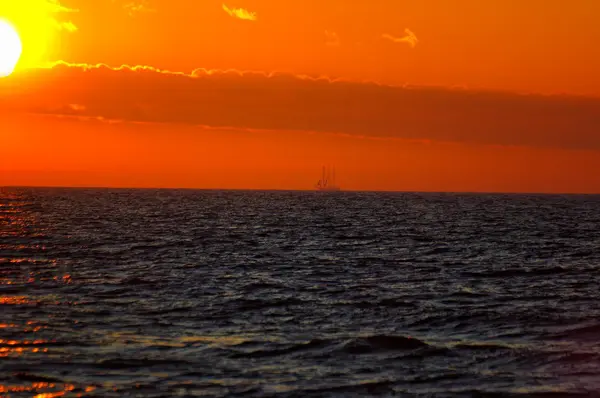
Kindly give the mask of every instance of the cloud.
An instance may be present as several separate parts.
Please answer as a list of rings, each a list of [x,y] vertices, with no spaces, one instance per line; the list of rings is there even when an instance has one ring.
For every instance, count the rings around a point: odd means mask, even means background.
[[[389,40],[395,43],[407,43],[413,48],[416,46],[419,41],[415,34],[409,29],[407,28],[403,31],[405,32],[405,36],[401,37],[396,37],[392,35],[388,34],[383,34],[381,37],[385,39]]]
[[[326,41],[326,45],[331,46],[339,46],[340,44],[340,40],[338,35],[336,32],[325,30]]]
[[[69,104],[68,107],[72,110],[76,112],[85,111],[86,107],[84,105],[78,104]]]
[[[69,32],[74,32],[78,30],[77,26],[73,23],[69,21],[70,22],[56,22],[56,27],[60,30],[65,30]]]
[[[155,8],[152,8],[147,0],[139,0],[137,1],[131,1],[124,4],[123,7],[128,13],[130,16],[134,16],[135,14],[144,13],[156,12]]]
[[[0,111],[74,115],[107,120],[155,123],[166,123],[254,129],[326,132],[370,137],[480,144],[592,149],[600,150],[600,137],[596,127],[600,125],[600,98],[530,95],[423,87],[402,87],[273,73],[197,69],[189,73],[167,71],[145,66],[111,68],[105,65],[74,65],[59,63],[50,68],[21,72],[0,82]]]
[[[43,0],[44,6],[48,12],[55,13],[64,13],[77,12],[80,10],[71,8],[62,5],[59,1],[60,0]],[[25,0],[23,1],[27,1],[29,0]]]
[[[57,0],[46,0],[43,6],[48,14],[75,13],[80,11],[77,9],[71,8],[64,6]],[[78,30],[77,26],[71,21],[60,21],[54,18],[52,21],[55,27],[59,30],[64,30],[70,32],[74,32]]]
[[[257,16],[255,12],[251,12],[245,9],[241,8],[230,9],[227,5],[223,4],[222,7],[225,12],[231,16],[237,18],[244,20],[255,21],[257,20]]]

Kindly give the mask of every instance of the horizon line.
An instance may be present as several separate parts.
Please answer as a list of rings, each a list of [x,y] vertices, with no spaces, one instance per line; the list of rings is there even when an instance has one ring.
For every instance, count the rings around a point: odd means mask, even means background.
[[[263,192],[315,192],[324,193],[313,189],[257,188],[211,188],[189,187],[154,187],[150,186],[146,187],[110,186],[80,185],[0,185],[0,190],[5,188],[46,189],[101,190],[168,190],[179,191],[183,190],[196,191],[208,191]],[[594,193],[586,192],[551,192],[529,191],[488,191],[484,190],[480,191],[474,190],[441,191],[435,190],[388,190],[366,189],[342,189],[341,191],[331,192],[332,195],[338,195],[346,193],[388,193],[411,194],[454,194],[477,195],[533,195],[556,196],[600,196],[600,191]]]

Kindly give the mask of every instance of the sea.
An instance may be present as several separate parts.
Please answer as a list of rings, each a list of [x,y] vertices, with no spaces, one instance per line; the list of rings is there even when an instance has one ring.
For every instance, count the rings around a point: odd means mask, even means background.
[[[0,397],[342,397],[397,396],[414,397],[557,397],[600,396],[600,196],[500,194],[166,190],[29,188],[0,188]]]

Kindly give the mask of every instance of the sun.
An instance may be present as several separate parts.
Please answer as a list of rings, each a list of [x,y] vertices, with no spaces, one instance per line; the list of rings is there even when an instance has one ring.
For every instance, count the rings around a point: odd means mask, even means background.
[[[15,29],[7,21],[0,20],[0,77],[5,77],[11,74],[14,70],[20,58],[22,50],[22,46],[20,38]]]

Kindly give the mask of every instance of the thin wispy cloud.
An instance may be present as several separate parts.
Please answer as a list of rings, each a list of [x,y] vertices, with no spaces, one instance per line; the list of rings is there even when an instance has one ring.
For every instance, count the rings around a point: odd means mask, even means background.
[[[72,13],[79,12],[78,9],[66,7],[57,0],[49,0],[44,4],[48,14],[55,14]],[[55,18],[52,22],[57,30],[64,30],[72,33],[78,30],[77,26],[71,21],[60,21]]]
[[[111,0],[112,3],[119,4],[122,8],[122,9],[126,11],[128,15],[132,17],[138,14],[156,12],[156,9],[152,7],[149,0]]]
[[[337,33],[332,31],[325,30],[326,42],[325,40],[326,45],[331,46],[339,46],[341,42],[339,37]]]
[[[152,8],[147,0],[142,0],[140,1],[132,1],[127,3],[122,7],[126,10],[131,17],[137,14],[142,13],[156,12],[155,8]]]
[[[396,37],[387,33],[380,36],[384,39],[391,41],[395,43],[406,43],[410,45],[413,49],[416,46],[419,41],[415,34],[409,29],[407,28],[403,31],[405,32],[405,36],[401,37]]]
[[[245,9],[241,8],[230,8],[225,4],[223,4],[222,7],[225,12],[231,16],[242,20],[256,21],[257,17],[256,12],[251,12]]]
[[[86,109],[87,108],[83,105],[79,104],[69,104],[68,107],[70,109],[77,112],[81,111],[85,111]]]
[[[55,21],[55,26],[60,30],[64,30],[70,32],[74,32],[78,30],[77,26],[72,22],[71,21],[65,22],[61,22]]]
[[[47,11],[51,13],[59,13],[78,12],[79,10],[71,8],[64,6],[57,0],[46,0],[43,4],[44,8],[46,8],[46,12]]]

